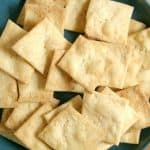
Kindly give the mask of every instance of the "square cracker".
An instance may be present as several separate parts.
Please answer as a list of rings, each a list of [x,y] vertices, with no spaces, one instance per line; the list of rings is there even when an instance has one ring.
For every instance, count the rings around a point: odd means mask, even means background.
[[[31,103],[18,103],[18,105],[14,108],[12,112],[5,123],[5,126],[10,129],[14,131],[20,127],[24,122],[40,105],[39,103],[33,103],[29,102]]]
[[[98,86],[107,86],[117,88],[122,88],[124,84],[125,77],[127,70],[128,64],[131,57],[131,55],[130,57],[131,52],[130,48],[127,47],[122,45],[117,45],[101,42],[86,39],[85,37],[81,36],[79,36],[79,37],[71,47],[65,54],[58,64],[58,66],[70,75],[74,80],[78,82],[89,91],[93,91]]]
[[[65,24],[65,29],[69,30],[83,33],[84,31],[86,20],[86,15],[88,8],[90,0],[69,0],[67,3],[66,9]]]
[[[65,52],[66,51],[60,50],[62,51],[56,50],[53,55],[51,64],[49,70],[47,77],[45,89],[46,87],[46,90],[57,91],[66,91],[79,92],[83,92],[84,90],[84,88],[70,77],[70,76],[58,67],[57,64],[63,56]]]
[[[46,103],[40,107],[27,121],[23,123],[23,124],[15,133],[16,137],[23,143],[25,143],[23,144],[27,146],[26,147],[30,149],[43,150],[51,150],[51,148],[49,147],[38,138],[37,136],[42,129],[46,126],[46,122],[43,120],[42,115],[47,112],[53,109],[52,105],[50,104],[52,103]]]
[[[133,34],[134,33],[139,32],[146,28],[146,25],[142,22],[132,19],[130,21],[129,31],[129,35]]]
[[[53,110],[45,114],[43,115],[45,116],[43,116],[47,123],[48,123],[57,115],[63,110],[64,110],[70,105],[74,107],[78,112],[81,112],[82,102],[82,100],[80,96],[77,96],[73,98],[66,103],[62,105],[61,105]]]
[[[18,101],[21,102],[39,102],[43,103],[47,101],[50,101],[53,96],[53,91],[46,91],[45,88],[46,78],[43,77],[40,73],[35,71],[31,78],[31,79],[30,83],[26,84],[23,84],[18,82],[19,96],[19,97]]]
[[[64,28],[65,12],[65,8],[58,6],[60,5],[55,5],[45,6],[37,4],[26,4],[25,7],[25,13],[24,24],[24,28],[25,30],[29,30],[31,29],[38,23],[46,17],[48,18],[50,22],[54,24],[60,32],[64,33]]]
[[[90,150],[92,149],[97,150],[101,148],[99,147],[102,140],[103,136],[98,136],[102,134],[101,133],[98,128],[97,128],[92,124],[85,119],[81,114],[76,111],[73,107],[70,106],[68,107],[56,116],[40,134],[39,136],[43,141],[54,149],[61,150]]]
[[[119,142],[123,143],[138,144],[139,144],[140,138],[141,129],[132,128],[132,127],[121,137],[121,141]]]
[[[42,74],[46,74],[47,69],[49,66],[51,62],[51,58],[53,50],[59,49],[60,50],[68,49],[70,47],[70,43],[66,40],[56,27],[46,18],[43,20],[38,24],[29,32],[17,42],[16,42],[14,46],[12,47],[14,51],[28,62],[38,71]]]
[[[32,74],[34,70],[32,67],[16,54],[11,48],[12,45],[18,40],[26,34],[26,32],[21,28],[10,20],[8,20],[7,24],[1,36],[0,41],[0,68],[7,73],[16,79],[24,83],[25,83],[29,82]]]
[[[116,97],[109,94],[104,94],[96,92],[92,92],[92,94],[85,93],[83,100],[82,111],[82,113],[86,119],[87,118],[90,121],[97,127],[100,129],[103,134],[99,135],[104,137],[104,140],[102,141],[112,144],[119,144],[121,136],[123,131],[124,125],[124,120],[125,116],[124,112],[126,111],[127,105],[128,104],[127,101],[123,101],[120,97]]]
[[[64,8],[65,8],[68,0],[26,0],[25,4],[22,9],[20,14],[17,20],[17,23],[21,25],[24,25],[25,9],[25,6],[28,4],[37,4],[43,6],[47,6],[48,7],[52,5],[56,5],[61,7]]]
[[[131,16],[133,11],[133,7],[130,6],[125,4],[109,0],[91,0],[87,13],[86,20],[85,32],[88,37],[98,40],[115,43],[121,43],[123,44],[127,42],[128,33],[130,22]]]
[[[116,92],[121,96],[127,98],[129,101],[129,105],[136,111],[139,118],[139,121],[136,122],[134,126],[134,127],[138,128],[142,129],[140,128],[145,128],[150,126],[150,105],[146,97],[145,96],[143,90],[142,92],[139,86],[134,86],[136,87],[132,87],[119,91],[120,92]]]
[[[139,119],[137,114],[135,110],[129,105],[127,105],[126,108],[125,112],[123,113],[125,113],[124,117],[124,121],[123,126],[122,134],[126,133],[127,130],[136,123],[138,119]],[[117,99],[121,99],[120,100],[128,102],[128,99],[124,98],[119,96],[109,88],[106,87],[101,93],[104,94],[112,96]]]
[[[0,91],[0,108],[11,108],[15,107],[17,102],[18,96],[17,84],[16,80],[11,77],[4,72],[0,70],[0,86],[1,84]]]

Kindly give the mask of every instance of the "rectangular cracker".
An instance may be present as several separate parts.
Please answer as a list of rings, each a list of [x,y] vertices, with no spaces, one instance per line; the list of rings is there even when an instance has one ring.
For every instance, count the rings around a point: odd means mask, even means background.
[[[16,106],[17,101],[18,97],[17,84],[16,80],[11,77],[4,72],[0,70],[0,86],[1,84],[0,93],[1,93],[0,96],[0,108],[12,108]]]
[[[25,10],[25,6],[28,4],[37,4],[41,6],[47,6],[48,7],[52,5],[56,5],[62,7],[60,8],[65,8],[68,0],[26,0],[25,3],[25,4],[22,9],[20,14],[17,20],[17,23],[23,26],[24,24]]]
[[[14,51],[28,62],[38,71],[42,74],[46,74],[47,69],[49,66],[51,62],[51,58],[53,50],[59,49],[60,50],[68,49],[70,47],[70,43],[66,40],[56,27],[46,18],[39,23],[29,32],[23,37],[12,46],[14,47],[12,47]]]
[[[138,144],[139,144],[140,138],[141,129],[131,128],[121,137],[121,141],[119,142],[123,143]]]
[[[66,103],[61,105],[53,110],[45,114],[43,115],[45,116],[43,116],[47,123],[48,123],[57,115],[62,111],[66,109],[67,107],[71,105],[72,106],[79,112],[81,112],[82,102],[82,100],[80,96],[77,96],[73,98]]]
[[[81,36],[79,36],[79,37],[71,47],[65,54],[58,64],[58,66],[70,75],[74,80],[78,82],[89,91],[93,91],[98,86],[107,86],[115,88],[123,88],[125,77],[127,70],[128,64],[131,57],[130,55],[131,53],[131,49],[125,46],[121,45],[117,45],[101,42],[86,39],[85,37]]]
[[[53,119],[40,134],[39,136],[43,141],[54,149],[61,150],[85,150],[92,150],[90,149],[98,150],[103,137],[101,136],[99,136],[101,132],[92,124],[85,119],[81,114],[76,111],[73,107],[69,106]]]
[[[17,55],[16,54],[11,48],[12,45],[18,40],[26,34],[26,32],[21,28],[10,20],[8,20],[7,24],[1,36],[0,41],[0,68],[7,73],[16,79],[24,83],[26,83],[30,81],[31,76],[33,72],[34,71],[32,67],[28,64],[21,58]]]
[[[131,18],[133,10],[133,7],[130,6],[125,4],[109,0],[91,0],[89,6],[87,13],[86,20],[85,32],[88,37],[98,40],[100,40],[113,43],[119,43],[123,44],[127,42],[128,32]]]
[[[92,94],[85,93],[83,100],[82,111],[83,116],[93,123],[94,125],[100,129],[102,133],[99,137],[104,136],[104,140],[102,141],[112,144],[119,144],[121,136],[123,131],[124,125],[124,120],[125,116],[124,112],[125,112],[127,107],[128,101],[124,101],[119,97],[113,96],[109,94],[106,95],[106,94],[95,92],[90,93]]]
[[[129,31],[129,35],[130,35],[134,33],[139,32],[145,29],[146,27],[146,25],[142,22],[135,20],[136,19],[131,19],[130,22]]]
[[[42,4],[42,6],[38,4],[26,4],[25,7],[25,12],[24,25],[24,29],[28,31],[30,30],[38,23],[46,17],[48,18],[50,22],[54,24],[60,32],[64,33],[64,28],[65,12],[65,8],[58,6],[60,5],[55,5],[53,4],[49,6],[43,6]]]
[[[31,80],[29,84],[23,84],[18,82],[19,96],[19,100],[17,101],[22,102],[39,102],[43,103],[49,101],[53,98],[53,91],[46,91],[45,88],[46,78],[45,78],[39,73],[35,71],[31,78]]]
[[[129,105],[127,105],[126,108],[125,112],[123,113],[125,113],[124,117],[124,121],[123,126],[122,135],[137,122],[139,118],[135,110]],[[112,96],[117,99],[119,98],[120,100],[128,102],[128,99],[122,97],[118,97],[118,95],[109,88],[106,87],[106,88],[100,93]]]
[[[53,109],[52,105],[50,104],[52,103],[46,103],[40,107],[24,124],[15,132],[15,136],[23,143],[25,143],[23,144],[27,146],[26,147],[30,149],[43,150],[50,150],[52,149],[45,144],[39,139],[38,138],[37,136],[41,130],[45,127],[46,123],[43,119],[42,116],[45,113]]]
[[[53,55],[52,60],[48,73],[46,83],[46,87],[45,85],[46,90],[53,91],[66,91],[79,92],[83,92],[84,90],[84,88],[70,77],[70,76],[58,67],[57,64],[63,56],[65,52],[66,51],[60,50],[62,51],[56,50]]]
[[[139,121],[136,122],[134,126],[134,127],[139,128],[145,128],[149,126],[150,126],[150,107],[149,103],[144,94],[138,86],[134,86],[136,87],[132,87],[119,91],[120,92],[116,92],[121,96],[127,98],[129,100],[129,104],[136,112],[139,118]]]
[[[74,32],[79,32],[83,33],[84,31],[86,20],[86,15],[90,0],[69,0],[66,7],[65,25],[65,29],[67,30],[76,31]]]
[[[14,131],[18,129],[25,121],[26,120],[35,112],[35,109],[36,111],[38,107],[39,109],[40,104],[38,103],[33,103],[29,102],[31,103],[18,103],[17,107],[15,107],[5,123],[5,126],[10,129]]]

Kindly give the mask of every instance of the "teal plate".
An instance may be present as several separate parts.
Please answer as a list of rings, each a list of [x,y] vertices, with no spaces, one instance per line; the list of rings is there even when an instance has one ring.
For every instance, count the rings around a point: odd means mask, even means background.
[[[0,33],[1,33],[8,19],[9,18],[15,21],[18,16],[21,9],[24,3],[24,0],[0,0]],[[148,26],[150,26],[150,1],[148,0],[115,0],[118,1],[129,4],[135,6],[133,17],[134,18],[145,23]],[[149,145],[150,145],[150,128],[149,128],[142,130],[142,131],[140,139],[140,144],[138,145],[124,144],[120,144],[118,147],[116,146],[111,147],[109,150],[150,150],[150,149],[145,148]],[[25,148],[21,147],[21,146],[6,139],[1,136],[0,137],[0,150],[25,150]],[[73,93],[66,93],[56,92],[55,95],[56,98],[60,99],[61,103],[62,103],[68,100],[77,94]],[[72,42],[76,39],[79,34],[67,31],[65,31],[65,37]]]

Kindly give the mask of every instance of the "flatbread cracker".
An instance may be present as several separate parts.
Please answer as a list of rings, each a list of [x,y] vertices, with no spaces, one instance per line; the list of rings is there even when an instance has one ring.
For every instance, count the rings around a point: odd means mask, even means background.
[[[70,77],[70,76],[58,67],[57,68],[57,64],[63,56],[65,52],[66,51],[60,50],[62,51],[56,50],[53,55],[51,64],[49,70],[46,82],[46,87],[45,85],[46,90],[57,91],[66,91],[79,92],[83,92],[84,90],[84,88]]]
[[[141,129],[136,129],[132,128],[128,130],[121,138],[121,143],[126,143],[135,144],[139,144],[140,137]]]
[[[45,127],[46,123],[43,119],[42,116],[45,113],[53,109],[52,105],[50,104],[52,103],[46,103],[40,107],[24,124],[15,132],[16,137],[30,149],[43,150],[51,150],[51,148],[49,147],[40,140],[37,136],[41,130]]]
[[[142,92],[138,86],[134,87],[133,87],[122,90],[118,92],[117,93],[121,96],[127,98],[129,101],[129,105],[136,111],[139,118],[139,121],[136,122],[134,126],[134,127],[139,128],[145,128],[150,126],[150,105],[143,92],[143,90]]]
[[[84,31],[86,20],[86,15],[90,0],[69,0],[66,7],[65,29],[67,30],[76,31],[74,32],[79,32],[83,33]]]
[[[58,66],[70,75],[74,80],[78,82],[89,91],[93,91],[98,86],[107,86],[117,88],[123,88],[125,77],[127,70],[128,64],[131,57],[130,55],[131,51],[128,47],[120,45],[115,45],[107,43],[90,40],[89,40],[82,36],[80,36],[75,42],[72,46],[65,54],[58,64]]]
[[[17,101],[22,102],[39,102],[43,103],[49,101],[50,101],[53,96],[53,91],[46,91],[45,88],[46,78],[45,78],[39,73],[35,71],[31,78],[31,80],[29,84],[26,84],[18,83],[19,93],[19,100]]]
[[[52,120],[40,134],[39,136],[43,141],[54,149],[61,150],[89,150],[93,149],[96,150],[100,149],[100,141],[101,143],[103,137],[98,135],[101,135],[101,132],[92,124],[86,120],[83,116],[70,106],[64,110]]]
[[[38,71],[42,74],[46,74],[47,73],[47,69],[49,66],[51,62],[51,58],[53,50],[59,49],[60,50],[68,49],[70,47],[70,43],[66,40],[56,27],[46,18],[43,20],[37,25],[29,32],[22,38],[13,46],[13,50],[19,55],[27,61]]]
[[[37,108],[41,105],[38,103],[33,103],[29,102],[31,103],[20,103],[16,106],[18,107],[15,107],[5,123],[5,126],[10,129],[14,131],[18,129],[24,122],[28,117],[32,115],[32,112],[33,114],[36,109],[37,111]]]
[[[25,6],[28,4],[36,4],[44,6],[49,6],[54,5],[54,4],[63,8],[65,8],[68,0],[26,0],[25,4],[22,9],[20,14],[17,20],[17,23],[23,26],[24,24],[25,10]]]
[[[70,105],[71,105],[79,112],[81,112],[82,102],[82,100],[80,96],[77,96],[73,98],[66,103],[62,105],[61,105],[53,110],[45,114],[43,115],[45,116],[43,116],[47,123],[48,123],[57,115],[63,110],[64,110]]]
[[[16,53],[12,51],[11,46],[19,39],[27,33],[21,28],[10,20],[8,20],[7,24],[1,36],[0,41],[0,68],[7,73],[16,79],[24,83],[25,83],[29,82],[32,74],[34,70],[34,69],[21,58],[17,55],[16,54]]]
[[[1,93],[0,96],[0,108],[12,108],[16,106],[17,101],[18,97],[17,84],[16,80],[9,76],[4,72],[0,70],[0,86],[1,84],[0,93]]]
[[[134,125],[138,120],[139,119],[137,114],[135,110],[129,105],[127,105],[126,108],[125,112],[123,113],[125,113],[124,117],[124,121],[123,125],[122,136],[125,132],[126,134],[126,131]],[[128,102],[128,99],[122,97],[118,97],[118,95],[109,88],[106,87],[101,93],[104,94],[112,96],[117,99],[119,98],[120,100]]]
[[[129,35],[133,34],[134,33],[139,32],[145,29],[146,27],[146,25],[142,22],[132,19],[131,18],[129,29]]]
[[[107,41],[105,42],[119,43],[123,44],[127,42],[128,32],[131,18],[133,10],[133,7],[130,6],[125,4],[113,1],[107,0],[101,0],[99,1],[95,0],[91,0],[87,13],[86,20],[85,32],[88,37],[98,40]]]
[[[63,8],[57,5],[43,6],[42,4],[42,6],[38,4],[26,4],[25,7],[25,12],[24,25],[24,29],[28,31],[31,29],[38,23],[46,17],[48,18],[50,22],[54,24],[60,32],[64,33],[64,28],[65,12],[65,8]]]
[[[124,125],[124,120],[125,116],[124,112],[126,111],[127,105],[128,104],[127,101],[123,101],[120,97],[115,97],[111,95],[102,94],[97,92],[92,92],[92,94],[85,93],[83,100],[82,111],[82,115],[83,113],[84,117],[93,122],[93,124],[99,128],[103,134],[99,135],[101,136],[99,137],[104,136],[104,140],[102,141],[112,144],[119,144],[123,129]]]

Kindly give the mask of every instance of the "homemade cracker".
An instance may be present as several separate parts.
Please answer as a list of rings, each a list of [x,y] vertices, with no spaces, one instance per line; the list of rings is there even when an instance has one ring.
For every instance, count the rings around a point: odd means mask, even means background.
[[[133,10],[133,7],[130,6],[125,4],[109,0],[91,0],[89,6],[87,13],[86,20],[85,32],[88,37],[98,40],[115,43],[121,43],[123,44],[127,42],[128,32],[131,18]]]
[[[38,4],[26,4],[25,7],[25,13],[24,24],[24,28],[25,30],[29,30],[31,29],[38,23],[43,19],[46,17],[48,18],[50,22],[54,24],[60,32],[64,33],[64,28],[65,12],[65,8],[60,7],[57,5],[43,6],[42,4],[42,6]]]
[[[45,88],[46,78],[45,78],[39,73],[35,71],[36,72],[32,75],[31,80],[29,84],[26,84],[18,83],[19,95],[19,100],[17,101],[22,102],[39,102],[43,103],[49,101],[50,101],[53,96],[53,91],[46,91]]]
[[[23,124],[26,119],[28,119],[28,117],[41,105],[38,103],[33,103],[29,102],[31,103],[20,103],[16,106],[18,107],[15,107],[5,123],[5,126],[10,129],[14,131]]]
[[[120,45],[116,45],[107,43],[90,40],[89,40],[82,36],[80,36],[75,42],[72,46],[65,54],[58,64],[58,66],[70,75],[74,80],[78,82],[89,91],[93,91],[98,86],[107,86],[117,88],[123,88],[125,78],[129,61],[131,57],[131,49],[125,46]]]
[[[44,118],[47,122],[48,123],[57,115],[63,110],[64,110],[70,105],[71,105],[79,112],[81,112],[82,102],[82,100],[80,96],[77,96],[73,98],[66,103],[61,105],[53,110],[43,115],[45,116],[43,116]]]
[[[7,24],[1,36],[0,41],[0,68],[13,77],[18,80],[24,83],[26,83],[30,81],[31,76],[33,72],[34,71],[32,67],[28,64],[14,52],[13,51],[11,48],[12,45],[19,39],[27,33],[21,28],[10,20],[8,20]]]
[[[1,84],[0,93],[1,93],[0,96],[0,108],[11,108],[15,107],[15,106],[17,102],[18,97],[17,84],[16,80],[9,76],[4,72],[0,70],[0,86]]]
[[[86,118],[92,122],[96,126],[100,129],[102,133],[101,133],[100,137],[103,136],[104,136],[104,141],[111,144],[119,144],[122,133],[124,126],[124,119],[126,114],[123,113],[125,112],[127,107],[128,101],[123,101],[119,96],[118,98],[113,96],[109,94],[103,94],[96,92],[92,92],[92,94],[85,93],[84,96],[83,100],[82,113],[84,116]]]
[[[60,50],[62,51],[56,50],[53,55],[51,64],[49,70],[46,82],[46,87],[45,85],[46,90],[53,91],[68,91],[79,92],[83,92],[84,90],[84,89],[81,85],[76,82],[66,73],[57,66],[57,64],[63,56],[65,52],[66,51]]]
[[[54,149],[61,150],[90,150],[92,149],[97,150],[101,148],[99,147],[103,137],[100,131],[92,124],[85,119],[81,114],[76,111],[73,107],[70,106],[68,107],[56,116],[40,134],[39,136],[43,141]]]
[[[42,74],[46,74],[47,69],[49,66],[51,62],[51,59],[53,50],[59,49],[60,50],[68,49],[70,47],[70,43],[66,40],[56,27],[46,18],[43,20],[38,24],[29,32],[23,37],[13,46],[13,50],[19,55],[27,61],[38,71]]]
[[[129,35],[133,34],[134,33],[139,32],[146,28],[146,25],[142,22],[132,19],[131,18],[129,29]]]
[[[84,31],[86,20],[86,15],[90,0],[69,0],[66,7],[65,25],[65,29],[67,30],[76,31],[74,32],[79,32],[83,33]]]
[[[52,105],[50,104],[52,103],[46,103],[40,107],[24,124],[15,132],[16,137],[23,143],[25,143],[23,144],[27,146],[26,147],[30,149],[43,150],[51,150],[51,148],[49,147],[38,138],[37,136],[42,129],[46,126],[46,122],[43,120],[42,115],[47,112],[53,109]]]
[[[141,129],[136,129],[132,128],[130,129],[121,137],[121,141],[119,142],[124,143],[137,144],[139,144],[140,137]]]
[[[139,118],[139,121],[136,122],[134,126],[134,127],[139,128],[145,128],[149,126],[150,126],[150,105],[143,92],[143,90],[142,92],[138,86],[134,86],[136,87],[132,87],[119,91],[120,92],[116,92],[121,96],[127,98],[129,100],[129,104],[136,112]]]

